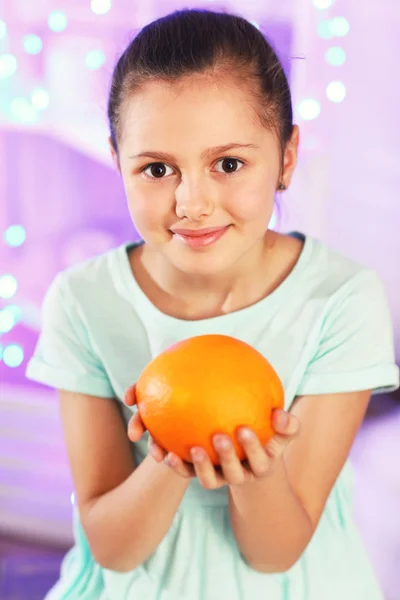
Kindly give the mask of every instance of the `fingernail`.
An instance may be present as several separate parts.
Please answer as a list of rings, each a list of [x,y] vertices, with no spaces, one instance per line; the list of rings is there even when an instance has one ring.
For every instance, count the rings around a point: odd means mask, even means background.
[[[295,419],[291,418],[290,419],[290,420],[287,430],[289,434],[293,434],[297,431],[298,427],[298,423]]]
[[[190,452],[191,452],[192,461],[199,462],[203,459],[203,454],[201,450],[194,448],[192,448]]]
[[[242,428],[239,432],[239,437],[241,440],[246,441],[254,438],[254,434],[253,434],[252,430],[251,430],[247,428]]]
[[[282,411],[279,417],[279,423],[282,428],[286,428],[289,422],[289,416],[286,412]]]
[[[227,449],[231,447],[231,443],[229,439],[222,435],[215,435],[213,439],[215,446],[221,449]]]

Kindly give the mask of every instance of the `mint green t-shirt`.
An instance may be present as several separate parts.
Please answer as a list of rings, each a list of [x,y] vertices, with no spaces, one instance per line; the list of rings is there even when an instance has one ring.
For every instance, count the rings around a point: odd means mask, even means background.
[[[181,320],[164,314],[151,303],[136,282],[130,268],[128,251],[132,244],[126,244],[60,273],[50,286],[43,305],[42,331],[35,352],[28,365],[27,377],[56,388],[116,399],[127,422],[134,410],[122,405],[124,394],[150,360],[173,343],[200,334],[218,333],[236,337],[254,346],[272,363],[284,386],[286,411],[298,395],[336,393],[371,389],[375,393],[399,388],[399,371],[394,359],[392,326],[384,289],[376,273],[330,249],[312,237],[291,233],[304,241],[303,250],[293,270],[274,292],[250,307],[228,314],[198,321]],[[227,489],[206,490],[193,478],[167,534],[149,559],[130,573],[119,573],[101,568],[93,559],[79,519],[78,510],[74,509],[75,544],[63,561],[60,578],[45,600],[384,600],[352,516],[352,470],[347,461],[333,488],[313,538],[296,564],[286,573],[262,574],[251,569],[241,556],[230,526]],[[131,447],[137,464],[146,456],[148,434]]]

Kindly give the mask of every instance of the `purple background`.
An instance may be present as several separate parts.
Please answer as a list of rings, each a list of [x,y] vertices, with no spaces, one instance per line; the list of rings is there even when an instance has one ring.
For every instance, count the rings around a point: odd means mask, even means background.
[[[110,76],[116,59],[136,30],[150,21],[177,8],[201,5],[191,2],[115,0],[107,14],[94,14],[89,0],[7,0],[0,3],[0,17],[8,28],[0,43],[0,273],[14,275],[19,287],[12,299],[0,299],[0,311],[11,303],[21,308],[21,318],[11,330],[0,335],[0,345],[19,344],[25,355],[21,365],[12,368],[0,359],[0,531],[68,544],[71,539],[71,480],[64,449],[55,392],[25,380],[24,371],[40,330],[40,308],[46,289],[59,270],[135,237],[119,176],[112,166],[107,144],[106,102]],[[397,357],[400,351],[400,271],[398,264],[400,253],[400,225],[398,146],[400,88],[397,81],[399,44],[400,4],[395,1],[361,3],[337,0],[325,9],[318,8],[324,0],[238,1],[218,5],[205,1],[204,7],[224,8],[256,21],[275,43],[291,79],[296,120],[302,131],[300,160],[292,188],[281,197],[281,216],[276,226],[282,230],[299,229],[317,237],[350,256],[378,270],[385,284],[393,317]],[[399,453],[399,413],[395,406],[384,414],[367,420],[352,451],[357,476],[355,513],[388,599],[399,598],[400,581],[395,569],[400,563],[400,526],[398,514],[400,475],[395,456]],[[15,248],[7,244],[3,236],[13,224],[25,227],[27,242]],[[48,17],[56,9],[64,12],[69,22],[63,32],[54,32],[49,28]],[[339,80],[347,87],[343,102],[332,102],[326,95],[328,83]],[[348,34],[325,37],[333,18],[345,17],[350,25]],[[40,86],[49,93],[49,107],[37,111],[32,104],[32,91]],[[41,52],[32,56],[24,50],[24,36],[38,34],[44,44]],[[326,50],[338,46],[346,52],[346,61],[339,67],[325,61]],[[319,102],[320,114],[316,119],[305,120],[301,102],[311,98]],[[102,50],[106,59],[100,69],[90,70],[84,62],[92,50]],[[2,55],[11,53],[17,58],[17,70],[7,77],[1,67]],[[27,103],[17,111],[14,99]],[[388,400],[381,398],[381,406],[389,406]]]

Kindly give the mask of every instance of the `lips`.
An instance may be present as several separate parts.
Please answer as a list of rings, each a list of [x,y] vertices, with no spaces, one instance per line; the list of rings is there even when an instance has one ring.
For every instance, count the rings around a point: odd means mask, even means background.
[[[189,237],[199,237],[207,235],[221,231],[227,228],[227,226],[221,226],[219,227],[215,227],[205,228],[197,230],[183,229],[175,229],[171,231],[178,235]]]
[[[191,249],[199,249],[213,246],[225,233],[230,228],[229,224],[228,226],[212,227],[195,230],[193,229],[181,229],[171,230],[175,238],[176,239]]]

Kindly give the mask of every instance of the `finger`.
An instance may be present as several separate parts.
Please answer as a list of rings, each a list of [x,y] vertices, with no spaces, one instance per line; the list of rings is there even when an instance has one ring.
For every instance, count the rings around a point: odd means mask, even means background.
[[[279,409],[275,409],[272,414],[272,423],[275,430],[279,435],[295,437],[299,433],[300,427],[300,423],[299,419],[290,413]]]
[[[128,438],[133,442],[138,441],[142,436],[144,434],[145,428],[141,420],[139,413],[137,413],[130,418],[128,425]]]
[[[222,472],[225,479],[229,485],[238,485],[244,482],[245,475],[243,467],[237,455],[231,440],[229,436],[218,434],[213,437],[213,444],[219,456]]]
[[[185,478],[191,478],[195,476],[195,472],[193,467],[187,463],[182,460],[179,456],[171,452],[169,452],[166,456],[164,460],[165,464],[169,467],[176,473],[181,476]]]
[[[223,474],[223,473],[222,469],[220,465],[215,465],[214,468],[216,475],[217,486],[214,488],[217,489],[220,487],[225,486],[228,484]]]
[[[193,462],[195,473],[201,485],[206,489],[214,489],[221,486],[221,477],[217,475],[216,471],[208,456],[208,455],[204,449],[199,447],[191,448],[191,455]]]
[[[290,413],[279,409],[274,409],[272,416],[272,423],[275,430],[275,434],[267,443],[265,447],[265,451],[271,458],[275,459],[282,455],[287,446],[300,432],[300,423],[299,419]]]
[[[167,454],[165,450],[155,442],[151,436],[150,435],[148,442],[148,448],[149,452],[154,459],[158,462],[162,462],[165,458]]]
[[[125,393],[124,399],[124,403],[129,406],[133,406],[136,402],[136,384],[134,384],[128,388]]]
[[[293,434],[282,434],[276,433],[267,443],[265,447],[266,452],[270,458],[275,459],[279,458],[283,453],[291,441],[298,435],[299,429]]]
[[[271,469],[271,459],[262,446],[258,437],[250,428],[241,428],[238,432],[237,436],[238,440],[245,452],[249,468],[255,477],[264,477],[270,473]]]

